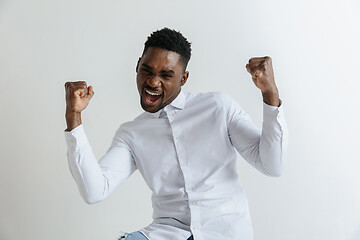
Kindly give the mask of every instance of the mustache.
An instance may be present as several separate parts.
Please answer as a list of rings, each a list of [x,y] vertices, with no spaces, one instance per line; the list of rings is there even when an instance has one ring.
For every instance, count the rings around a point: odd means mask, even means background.
[[[145,86],[144,89],[147,89],[154,92],[158,92],[161,93],[161,89],[159,88],[154,88],[150,86]]]

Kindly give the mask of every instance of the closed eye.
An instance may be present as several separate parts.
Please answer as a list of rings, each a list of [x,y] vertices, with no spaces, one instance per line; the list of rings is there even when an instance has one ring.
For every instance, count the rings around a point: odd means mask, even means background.
[[[150,73],[152,74],[153,73],[149,70],[145,68],[141,68],[141,70],[145,72]]]
[[[141,69],[142,73],[144,73],[146,75],[151,76],[155,74],[151,73],[153,72],[148,69],[144,68]]]
[[[164,75],[160,75],[164,78],[167,79],[172,78],[172,75],[166,74],[162,74]]]

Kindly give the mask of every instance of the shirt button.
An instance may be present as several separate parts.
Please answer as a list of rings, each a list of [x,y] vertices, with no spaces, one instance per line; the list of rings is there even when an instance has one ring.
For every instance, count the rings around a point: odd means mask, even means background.
[[[175,120],[174,119],[174,117],[170,116],[169,119],[171,121]]]
[[[182,164],[185,168],[187,166],[187,162],[185,162]]]
[[[193,230],[197,230],[197,227],[195,226],[193,226]]]
[[[192,191],[193,189],[194,188],[191,187],[187,188],[187,191]]]
[[[193,200],[192,205],[197,205],[197,203],[198,202],[194,201]]]
[[[176,140],[179,140],[181,138],[177,137],[176,136]]]

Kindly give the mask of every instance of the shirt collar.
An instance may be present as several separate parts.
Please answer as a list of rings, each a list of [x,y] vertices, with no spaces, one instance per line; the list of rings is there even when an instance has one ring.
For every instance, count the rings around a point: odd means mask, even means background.
[[[161,113],[164,111],[166,112],[170,109],[174,108],[182,110],[183,109],[185,105],[185,101],[186,97],[183,91],[181,89],[180,92],[176,98],[168,105],[156,112],[150,114],[155,118],[159,118]]]
[[[178,95],[169,105],[182,110],[184,108],[185,104],[185,95],[181,89],[180,92]],[[165,112],[166,110],[167,105],[165,108]]]

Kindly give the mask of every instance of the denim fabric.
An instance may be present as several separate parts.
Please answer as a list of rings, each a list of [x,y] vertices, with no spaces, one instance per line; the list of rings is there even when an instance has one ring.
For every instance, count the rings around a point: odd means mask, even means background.
[[[125,240],[147,240],[147,239],[141,232],[137,231],[138,232],[133,232],[128,234]]]
[[[147,239],[141,232],[137,231],[138,232],[133,232],[127,235],[126,239],[124,240],[147,240]],[[193,237],[194,236],[190,236],[187,240],[194,240]]]

